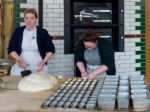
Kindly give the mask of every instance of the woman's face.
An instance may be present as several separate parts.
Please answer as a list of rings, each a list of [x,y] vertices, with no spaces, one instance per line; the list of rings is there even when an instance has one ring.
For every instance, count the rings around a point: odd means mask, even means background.
[[[36,24],[36,20],[37,20],[34,14],[32,13],[26,13],[24,19],[25,24],[27,28],[32,29]]]
[[[96,48],[96,46],[97,44],[93,42],[84,42],[85,48],[92,49]]]

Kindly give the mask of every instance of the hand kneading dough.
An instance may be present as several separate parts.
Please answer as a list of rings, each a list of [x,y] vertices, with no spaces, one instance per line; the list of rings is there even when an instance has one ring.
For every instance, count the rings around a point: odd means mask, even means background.
[[[27,91],[34,92],[38,91],[51,89],[53,86],[53,85],[57,84],[57,79],[55,77],[47,75],[43,73],[34,73],[32,74],[21,79],[21,80],[18,85],[18,89],[23,91]]]

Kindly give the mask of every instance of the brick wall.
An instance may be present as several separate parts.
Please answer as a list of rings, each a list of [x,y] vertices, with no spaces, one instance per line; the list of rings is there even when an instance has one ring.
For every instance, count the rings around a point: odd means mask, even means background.
[[[125,36],[126,34],[125,43],[125,52],[116,52],[115,55],[117,74],[122,75],[144,75],[145,73],[145,28],[144,1],[146,0],[124,0],[125,7]],[[45,29],[47,29],[50,35],[54,36],[58,35],[59,36],[64,36],[64,0],[43,0],[44,5],[43,6],[43,12],[44,10],[43,17],[43,25]],[[49,74],[56,75],[69,75],[73,76],[74,64],[73,66],[74,60],[74,55],[65,55],[64,52],[64,41],[62,40],[53,40],[54,43],[56,48],[56,52],[53,58],[48,63],[49,70]],[[15,26],[22,25],[23,25],[22,19],[23,15],[22,11],[26,8],[34,7],[34,8],[38,9],[38,5],[37,0],[20,0],[14,0],[15,9],[17,8],[20,10],[13,10],[16,11],[16,16],[14,17],[15,25]],[[18,16],[19,12],[21,14]],[[16,17],[17,19],[16,21],[15,19]]]

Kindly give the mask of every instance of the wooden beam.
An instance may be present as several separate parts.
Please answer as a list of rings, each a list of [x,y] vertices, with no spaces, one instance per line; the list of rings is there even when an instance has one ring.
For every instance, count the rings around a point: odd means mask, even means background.
[[[4,20],[3,27],[4,27],[3,31],[4,35],[3,33],[4,37],[4,45],[2,46],[4,46],[3,50],[4,54],[4,58],[7,59],[8,59],[8,55],[7,50],[9,41],[11,37],[13,30],[13,2],[9,1],[5,1],[3,5],[4,5],[4,13],[5,11],[4,16]]]
[[[3,54],[3,43],[2,40],[3,42],[2,35],[2,0],[0,0],[0,58],[2,58]]]

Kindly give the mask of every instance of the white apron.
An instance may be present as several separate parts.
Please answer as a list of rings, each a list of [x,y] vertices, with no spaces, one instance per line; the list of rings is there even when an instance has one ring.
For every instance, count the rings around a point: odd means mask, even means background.
[[[36,37],[37,32],[36,34],[37,29],[35,27],[34,30],[28,31],[26,28],[23,33],[22,49],[21,55],[20,55],[29,66],[25,69],[22,68],[18,66],[18,63],[15,63],[12,67],[10,74],[11,75],[21,75],[21,73],[19,72],[26,70],[31,70],[31,72],[37,72],[37,65],[41,60],[42,62],[42,59],[39,52],[37,44],[37,37],[36,39],[37,35]],[[42,71],[43,72],[47,73],[48,69],[46,65],[44,65],[44,67]]]
[[[86,71],[89,73],[94,71],[101,66],[101,59],[100,55],[98,51],[98,47],[97,47],[93,49],[86,49],[84,53],[84,57],[87,64],[86,65]],[[105,78],[105,77],[107,73],[105,72],[105,73],[99,74],[95,77],[97,78]]]
[[[102,65],[92,66],[94,65],[87,65],[86,67],[86,71],[89,73],[94,71]],[[105,78],[105,76],[108,74],[105,72],[101,74],[98,74],[96,77],[96,79],[100,79]]]

